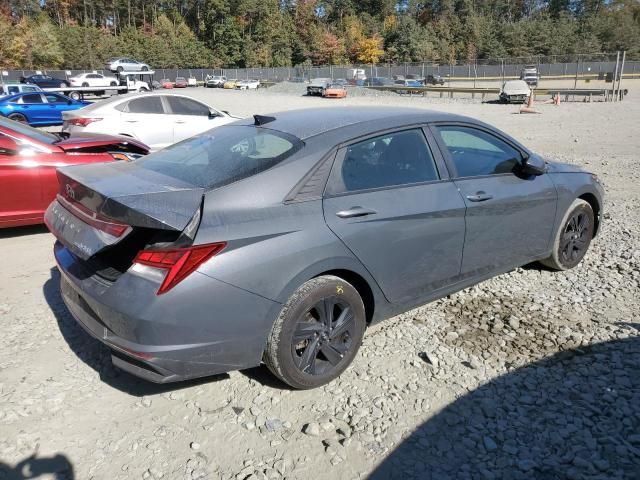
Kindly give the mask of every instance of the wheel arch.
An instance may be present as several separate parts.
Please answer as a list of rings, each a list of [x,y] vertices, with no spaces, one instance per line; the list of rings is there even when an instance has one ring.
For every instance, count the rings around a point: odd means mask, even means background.
[[[373,291],[367,280],[357,273],[351,270],[343,269],[335,269],[322,272],[312,278],[315,278],[326,275],[330,275],[338,277],[349,283],[355,288],[362,299],[365,309],[366,320],[367,324],[371,324],[375,310],[375,299]]]
[[[601,207],[599,202],[597,198],[594,194],[588,192],[582,194],[577,198],[587,202],[591,207],[593,211],[595,224],[594,227],[594,237],[599,233],[600,221],[600,215]]]

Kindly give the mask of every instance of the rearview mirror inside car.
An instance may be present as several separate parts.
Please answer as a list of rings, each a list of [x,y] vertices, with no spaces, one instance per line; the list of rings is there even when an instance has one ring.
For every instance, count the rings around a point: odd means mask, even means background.
[[[0,154],[9,155],[16,154],[18,150],[18,146],[15,140],[5,136],[0,136]]]

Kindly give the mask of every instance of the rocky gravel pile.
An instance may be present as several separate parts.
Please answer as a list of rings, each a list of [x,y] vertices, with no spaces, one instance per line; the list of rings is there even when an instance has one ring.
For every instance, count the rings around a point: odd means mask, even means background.
[[[535,265],[523,267],[369,328],[359,355],[350,369],[330,385],[313,391],[292,391],[277,383],[263,367],[179,385],[151,385],[112,368],[107,350],[78,327],[64,307],[57,292],[59,276],[50,266],[51,236],[42,232],[0,240],[11,268],[0,272],[5,286],[0,293],[0,453],[0,478],[14,478],[25,469],[55,478],[100,479],[221,479],[225,480],[328,479],[636,479],[640,477],[640,191],[637,181],[640,171],[636,157],[627,146],[619,155],[587,135],[577,136],[577,147],[592,151],[591,155],[540,149],[555,158],[585,164],[603,179],[608,195],[603,227],[582,265],[569,272],[552,272]],[[529,129],[521,133],[535,140],[537,134]]]

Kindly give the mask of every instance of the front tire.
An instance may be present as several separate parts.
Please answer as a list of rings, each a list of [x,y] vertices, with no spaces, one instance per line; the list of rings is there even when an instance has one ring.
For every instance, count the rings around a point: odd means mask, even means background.
[[[81,96],[80,92],[74,91],[68,95],[70,99],[77,101],[81,100],[82,94]]]
[[[146,71],[145,72],[149,70],[150,69],[146,66],[143,66],[142,69],[142,71]]]
[[[570,269],[576,266],[583,258],[588,250],[595,231],[595,216],[592,208],[589,203],[581,199],[576,199],[571,205],[565,214],[555,238],[551,256],[541,261],[542,264],[552,269],[561,271]]]
[[[296,389],[306,389],[315,388],[328,383],[342,374],[354,359],[361,344],[366,324],[365,310],[361,297],[353,286],[339,277],[331,276],[322,276],[310,280],[300,286],[284,306],[272,328],[264,355],[265,363],[272,373],[284,382]]]

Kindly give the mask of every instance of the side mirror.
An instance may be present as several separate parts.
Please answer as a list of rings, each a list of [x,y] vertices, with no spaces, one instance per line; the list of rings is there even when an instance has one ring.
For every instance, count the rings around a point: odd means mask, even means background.
[[[541,175],[545,173],[546,169],[546,163],[540,156],[536,155],[529,155],[523,152],[522,159],[522,172],[532,175]]]
[[[214,110],[210,110],[208,115],[210,119],[215,118],[221,116],[220,113]]]
[[[17,153],[19,149],[16,141],[11,138],[4,136],[0,136],[0,154],[13,155]]]

